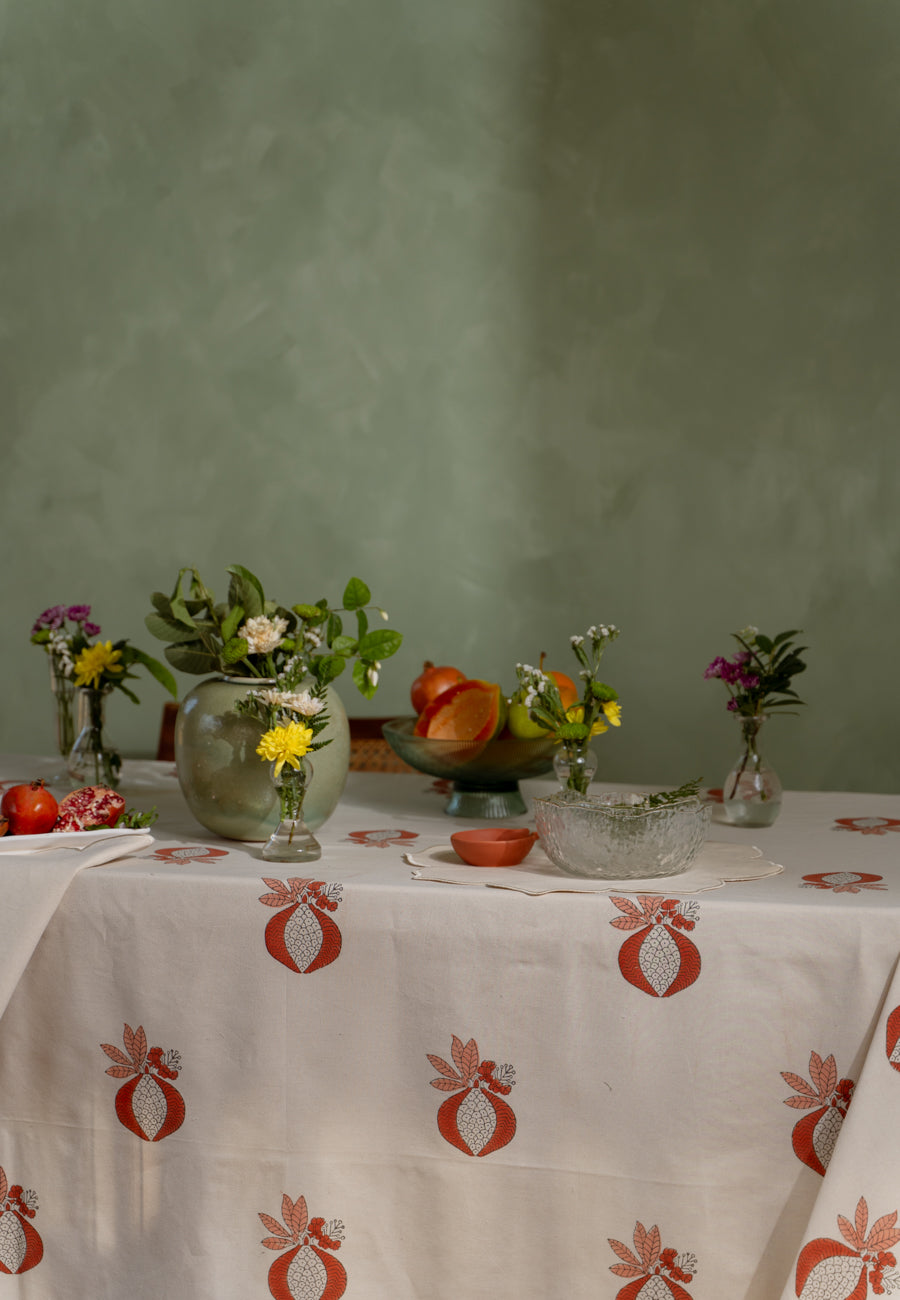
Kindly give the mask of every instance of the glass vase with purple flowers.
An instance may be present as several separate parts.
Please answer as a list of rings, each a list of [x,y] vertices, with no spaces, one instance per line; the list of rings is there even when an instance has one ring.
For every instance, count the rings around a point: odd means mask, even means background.
[[[51,690],[54,696],[56,708],[56,738],[58,752],[62,758],[67,758],[73,746],[76,734],[74,711],[76,692],[74,665],[75,656],[89,643],[89,638],[99,636],[101,628],[90,620],[90,605],[57,605],[44,611],[35,622],[31,631],[31,642],[43,646],[48,658]]]
[[[742,733],[742,752],[723,785],[723,809],[726,820],[734,825],[757,827],[773,825],[781,809],[782,786],[778,776],[758,751],[758,738],[762,725],[775,711],[792,712],[803,703],[791,686],[793,678],[807,667],[800,657],[806,647],[797,647],[793,640],[799,630],[788,630],[770,639],[751,626],[733,634],[741,649],[730,660],[718,655],[705,669],[704,678],[716,678],[725,683],[729,693],[727,709],[739,717]]]

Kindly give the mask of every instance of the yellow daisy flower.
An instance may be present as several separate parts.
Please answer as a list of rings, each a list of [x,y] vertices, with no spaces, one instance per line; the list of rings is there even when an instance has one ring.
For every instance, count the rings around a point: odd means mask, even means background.
[[[117,662],[121,657],[121,651],[113,649],[111,641],[103,643],[99,642],[82,650],[74,662],[75,680],[76,686],[89,686],[95,688],[99,687],[101,677],[105,674],[114,674],[123,672],[123,666]]]
[[[621,726],[621,707],[617,701],[608,701],[603,703],[602,707],[604,715],[613,726]]]
[[[313,731],[297,721],[270,729],[262,736],[256,751],[263,759],[275,763],[274,775],[278,776],[286,763],[296,770],[300,767],[299,759],[309,752],[310,745],[313,739]]]

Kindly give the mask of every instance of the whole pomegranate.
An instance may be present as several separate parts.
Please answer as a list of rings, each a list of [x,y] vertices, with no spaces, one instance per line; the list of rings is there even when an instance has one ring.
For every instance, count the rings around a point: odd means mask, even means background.
[[[456,668],[449,666],[436,666],[430,661],[425,661],[422,672],[414,681],[411,688],[411,704],[417,716],[435,699],[446,690],[460,682],[466,680],[465,675]]]
[[[57,801],[41,779],[25,784],[16,785],[6,791],[0,803],[0,816],[8,821],[9,832],[14,835],[40,834],[50,831],[56,822],[58,811]]]

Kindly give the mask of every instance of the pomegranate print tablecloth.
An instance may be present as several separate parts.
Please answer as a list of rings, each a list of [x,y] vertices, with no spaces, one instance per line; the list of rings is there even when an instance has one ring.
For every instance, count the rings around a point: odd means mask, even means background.
[[[157,1300],[161,1295],[269,1300],[557,1300],[849,1300],[900,1293],[900,976],[900,797],[789,793],[776,826],[753,832],[712,823],[720,859],[769,863],[768,874],[681,893],[678,878],[592,892],[490,888],[489,872],[450,884],[415,878],[406,857],[446,842],[455,828],[427,782],[414,775],[352,774],[338,811],[317,833],[324,855],[305,869],[262,863],[258,845],[221,841],[195,824],[177,792],[153,789],[161,817],[140,853],[73,875],[50,905],[37,864],[28,869],[43,917],[15,972],[0,1025],[0,1267],[0,1300]],[[23,760],[9,760],[0,778],[18,776]],[[549,782],[525,782],[525,796],[550,789]]]

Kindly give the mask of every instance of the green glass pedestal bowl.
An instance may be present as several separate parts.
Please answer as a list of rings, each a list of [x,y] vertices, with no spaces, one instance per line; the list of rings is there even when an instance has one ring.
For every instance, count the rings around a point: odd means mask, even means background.
[[[529,811],[517,784],[521,779],[542,776],[552,771],[554,754],[558,747],[552,739],[520,740],[507,733],[487,742],[439,740],[414,735],[415,718],[397,718],[383,724],[382,731],[394,752],[410,766],[424,773],[453,782],[453,789],[445,810],[448,815],[473,819],[509,818],[521,815]]]

